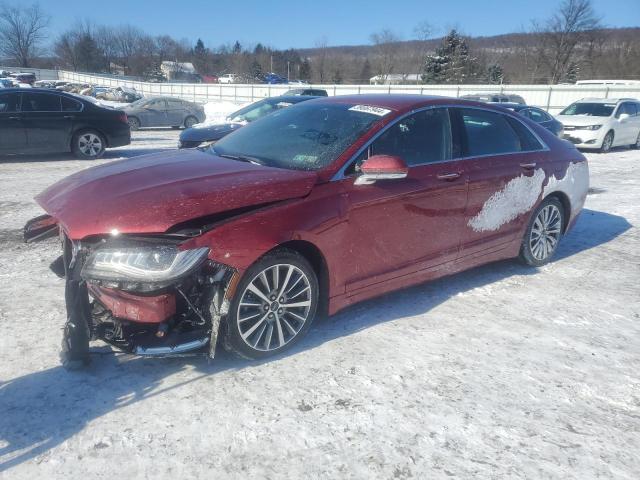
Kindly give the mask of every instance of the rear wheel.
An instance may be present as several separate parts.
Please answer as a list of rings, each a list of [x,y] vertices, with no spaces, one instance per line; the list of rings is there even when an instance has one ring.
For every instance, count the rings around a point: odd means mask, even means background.
[[[128,123],[130,127],[131,130],[134,131],[138,130],[141,126],[140,120],[138,118],[129,116],[131,117],[128,117]]]
[[[84,159],[98,159],[104,154],[106,143],[104,137],[98,132],[90,130],[85,130],[74,135],[72,142],[72,151],[77,158]]]
[[[186,118],[184,124],[185,128],[190,128],[197,123],[198,123],[198,119],[192,116],[190,116]]]
[[[600,150],[601,153],[606,153],[610,151],[612,147],[614,138],[614,133],[613,131],[609,131],[605,136],[601,147]]]
[[[245,358],[256,359],[268,357],[290,348],[306,334],[316,314],[319,292],[317,276],[308,261],[300,254],[292,250],[284,249],[268,254],[248,269],[238,286],[230,308],[227,320],[227,343],[234,352]]]
[[[564,209],[558,198],[552,197],[544,200],[533,214],[528,227],[525,233],[521,247],[520,258],[525,264],[532,266],[542,266],[550,261],[558,246],[562,234],[562,230],[564,223]]]

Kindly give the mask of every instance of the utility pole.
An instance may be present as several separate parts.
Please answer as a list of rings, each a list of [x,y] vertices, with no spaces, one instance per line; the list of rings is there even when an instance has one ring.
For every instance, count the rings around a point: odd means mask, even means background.
[[[273,55],[271,55],[270,58],[270,73],[273,73]]]
[[[287,79],[289,82],[290,78],[290,61],[287,61]]]

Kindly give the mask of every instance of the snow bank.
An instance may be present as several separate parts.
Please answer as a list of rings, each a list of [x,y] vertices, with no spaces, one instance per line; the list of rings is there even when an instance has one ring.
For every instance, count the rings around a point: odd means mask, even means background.
[[[205,104],[204,108],[206,116],[206,120],[202,124],[214,124],[225,123],[226,116],[236,111],[249,103],[240,104],[228,101],[212,101]]]

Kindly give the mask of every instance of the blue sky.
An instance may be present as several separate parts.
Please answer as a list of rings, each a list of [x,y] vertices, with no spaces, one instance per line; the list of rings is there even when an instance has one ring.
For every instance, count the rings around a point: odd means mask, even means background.
[[[532,18],[545,19],[557,6],[560,0],[395,0],[316,0],[312,1],[244,0],[237,1],[203,0],[109,0],[101,2],[82,0],[40,0],[40,4],[52,17],[52,36],[72,26],[75,21],[90,18],[93,22],[111,25],[131,23],[154,35],[168,34],[178,39],[186,38],[193,42],[200,36],[208,47],[238,40],[248,46],[258,42],[278,48],[299,47],[312,47],[324,36],[330,45],[350,45],[367,43],[372,32],[388,27],[403,39],[411,39],[414,27],[423,20],[438,28],[438,35],[455,26],[468,35],[491,35],[528,29]],[[640,26],[640,0],[594,0],[594,6],[607,26]]]

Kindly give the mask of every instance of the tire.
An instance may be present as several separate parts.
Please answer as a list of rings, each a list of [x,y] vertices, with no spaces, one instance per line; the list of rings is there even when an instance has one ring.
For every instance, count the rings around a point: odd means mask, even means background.
[[[307,333],[316,315],[318,304],[319,290],[317,276],[309,262],[297,252],[289,249],[280,249],[266,255],[259,260],[246,271],[237,288],[226,319],[225,345],[237,355],[250,359],[262,359],[280,353],[291,348]],[[281,292],[281,297],[276,296],[276,292]]]
[[[185,120],[184,123],[184,127],[186,128],[190,128],[197,123],[199,123],[198,119],[196,117],[192,116],[188,116]]]
[[[614,132],[610,130],[605,136],[603,140],[603,142],[600,148],[600,153],[606,153],[610,151],[612,147],[614,138]]]
[[[548,263],[551,259],[556,251],[561,238],[565,219],[564,208],[561,202],[555,197],[549,197],[542,202],[534,212],[531,218],[523,239],[520,251],[519,259],[526,265],[538,267]]]
[[[106,141],[102,134],[94,130],[84,130],[75,134],[72,139],[72,151],[75,157],[80,159],[89,160],[98,159],[104,154],[106,146]]]
[[[138,131],[141,126],[140,120],[136,117],[128,117],[128,123],[131,131]]]
[[[640,149],[640,133],[639,131],[635,144],[632,144],[631,147],[633,149]]]

